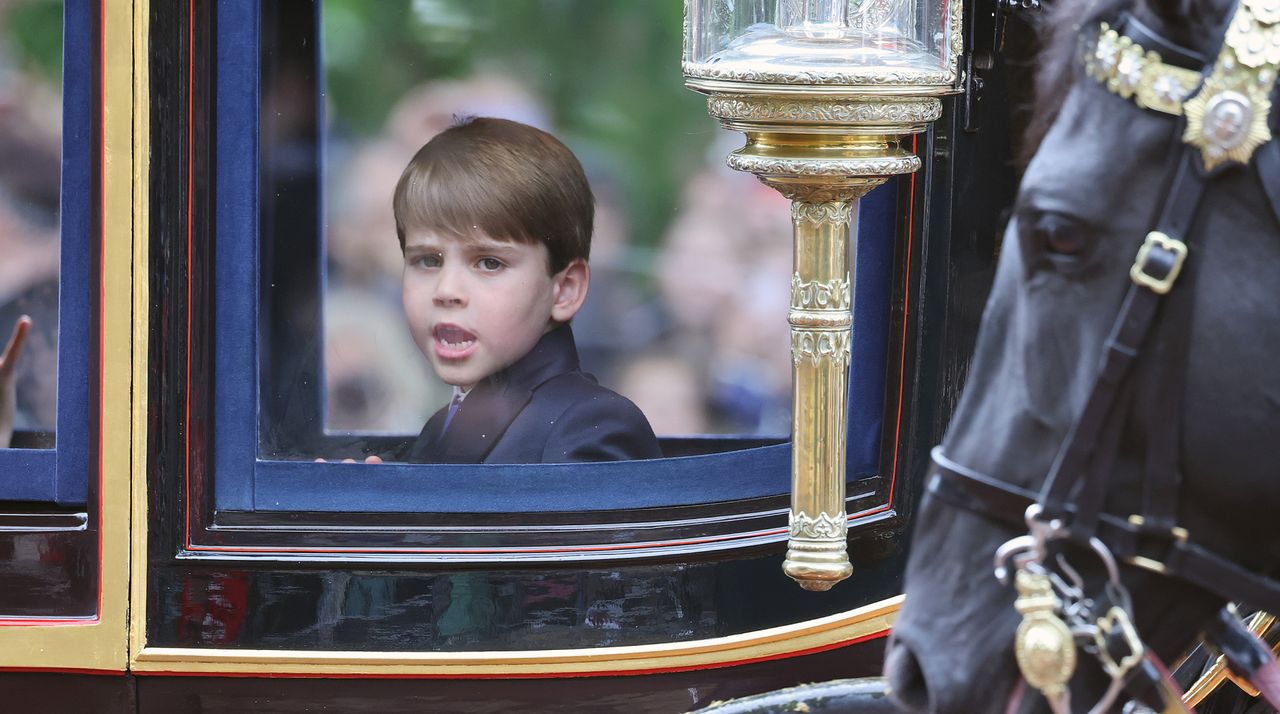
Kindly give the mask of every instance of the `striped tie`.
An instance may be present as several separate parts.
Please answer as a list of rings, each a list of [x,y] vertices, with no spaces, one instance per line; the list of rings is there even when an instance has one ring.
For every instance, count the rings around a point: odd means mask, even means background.
[[[455,415],[459,409],[464,395],[462,394],[457,394],[450,403],[444,424],[443,425],[441,431],[441,438],[446,433]]]

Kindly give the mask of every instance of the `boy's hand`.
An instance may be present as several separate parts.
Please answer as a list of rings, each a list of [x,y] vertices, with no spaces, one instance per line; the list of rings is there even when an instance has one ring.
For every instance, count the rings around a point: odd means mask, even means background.
[[[364,459],[364,463],[369,464],[381,464],[385,462],[377,455],[369,455]],[[357,463],[355,459],[349,458],[341,460],[341,463]],[[323,458],[317,458],[313,461],[317,463],[324,463],[328,461]]]
[[[16,413],[16,368],[19,355],[32,326],[32,319],[24,314],[17,321],[7,345],[0,355],[0,448],[7,448],[11,441]]]

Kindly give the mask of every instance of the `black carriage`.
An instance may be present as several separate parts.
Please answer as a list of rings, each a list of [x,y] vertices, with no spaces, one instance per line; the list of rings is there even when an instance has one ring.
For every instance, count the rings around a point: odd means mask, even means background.
[[[668,89],[629,89],[652,114],[578,118],[581,126],[638,132],[652,148],[668,142],[645,125],[684,112],[662,126],[699,128],[658,153],[698,153],[718,131],[676,73],[679,2],[640,12],[629,3],[407,3],[376,11],[343,2],[66,1],[62,14],[60,261],[36,327],[56,327],[56,348],[25,358],[56,377],[56,420],[31,420],[0,455],[0,688],[16,711],[460,711],[482,710],[679,711],[809,681],[877,675],[900,597],[907,541],[931,446],[939,441],[964,377],[1016,181],[1013,137],[1026,78],[1006,71],[995,51],[1005,40],[1005,9],[976,0],[964,5],[966,93],[944,100],[942,118],[910,147],[924,167],[877,190],[864,201],[858,229],[846,506],[853,577],[828,593],[804,593],[782,574],[791,455],[786,432],[754,412],[755,423],[722,417],[661,437],[665,459],[611,464],[500,467],[348,464],[341,459],[397,448],[410,431],[373,422],[340,423],[341,407],[397,396],[335,375],[343,362],[329,327],[369,322],[360,298],[334,299],[368,263],[338,264],[342,229],[334,207],[359,193],[338,171],[356,171],[332,104],[378,103],[359,73],[460,73],[459,45],[474,41],[497,51],[543,32],[561,46],[555,55],[509,52],[506,62],[544,63],[550,87],[564,96],[622,96],[583,72],[590,55],[622,72],[635,57],[670,52]],[[599,364],[640,356],[692,303],[657,317],[621,293],[624,312],[600,313]],[[334,63],[409,36],[390,32],[397,22],[418,22],[416,55],[446,67]],[[652,235],[663,229],[676,199],[648,196],[606,167],[603,181],[631,200],[636,224]],[[378,332],[357,332],[361,361],[394,349]],[[447,91],[424,92],[417,112],[460,110]],[[621,263],[616,278],[652,292],[658,278]],[[574,53],[585,17],[614,30]],[[33,287],[0,315],[8,322],[37,301]],[[753,383],[749,377],[719,396],[721,410]],[[652,265],[658,238],[628,253]],[[461,110],[484,112],[488,95],[479,90]],[[730,367],[704,358],[703,382]],[[720,188],[691,182],[693,196]]]

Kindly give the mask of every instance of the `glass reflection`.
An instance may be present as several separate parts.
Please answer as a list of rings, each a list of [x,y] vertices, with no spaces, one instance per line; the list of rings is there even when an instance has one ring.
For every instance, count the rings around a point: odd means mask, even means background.
[[[908,2],[904,0],[690,0],[690,15],[687,71],[693,75],[756,81],[762,72],[777,75],[771,80],[810,82],[837,72],[880,72],[888,70],[928,73],[943,69],[948,64],[946,14],[950,8],[948,2]]]

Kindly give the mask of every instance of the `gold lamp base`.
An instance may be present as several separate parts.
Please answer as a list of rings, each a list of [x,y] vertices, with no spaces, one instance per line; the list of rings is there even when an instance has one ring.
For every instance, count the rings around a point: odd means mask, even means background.
[[[922,132],[941,114],[941,101],[916,87],[878,86],[874,92],[828,86],[800,92],[794,87],[747,85],[689,79],[689,86],[710,95],[707,108],[726,128],[746,133],[746,144],[727,158],[729,167],[751,173],[792,200],[794,263],[790,314],[793,366],[793,470],[789,544],[783,570],[806,590],[824,591],[853,574],[846,547],[848,519],[845,510],[848,374],[850,358],[852,299],[849,254],[853,203],[893,175],[911,173],[921,167],[919,158],[901,148],[901,137]]]

